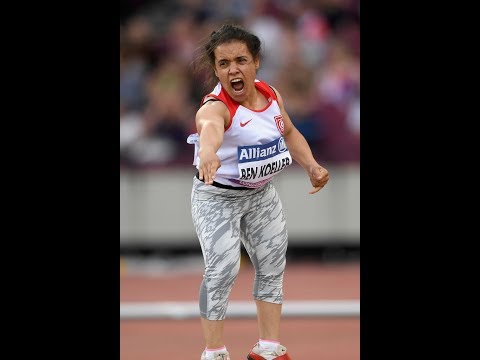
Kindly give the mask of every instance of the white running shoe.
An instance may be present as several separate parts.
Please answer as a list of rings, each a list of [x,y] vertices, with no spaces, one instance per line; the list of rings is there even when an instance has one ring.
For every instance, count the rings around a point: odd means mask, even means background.
[[[225,350],[221,350],[214,353],[214,360],[230,360],[229,352]],[[204,350],[201,357],[201,360],[206,360],[206,353]]]

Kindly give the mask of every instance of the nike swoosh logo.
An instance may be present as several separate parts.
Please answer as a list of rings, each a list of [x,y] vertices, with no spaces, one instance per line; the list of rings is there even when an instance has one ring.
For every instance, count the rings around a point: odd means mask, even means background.
[[[244,123],[240,122],[240,126],[242,127],[246,126],[249,122],[253,120],[254,119],[251,119],[245,122]]]

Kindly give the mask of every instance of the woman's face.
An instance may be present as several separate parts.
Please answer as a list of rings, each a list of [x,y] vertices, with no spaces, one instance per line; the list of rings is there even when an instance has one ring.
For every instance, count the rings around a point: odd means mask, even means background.
[[[232,41],[217,46],[214,51],[215,59],[214,70],[216,75],[219,79],[223,87],[234,100],[240,103],[244,101],[250,96],[255,95],[255,88],[254,81],[256,77],[256,72],[259,66],[259,58],[254,59],[248,49],[244,42],[236,41]]]

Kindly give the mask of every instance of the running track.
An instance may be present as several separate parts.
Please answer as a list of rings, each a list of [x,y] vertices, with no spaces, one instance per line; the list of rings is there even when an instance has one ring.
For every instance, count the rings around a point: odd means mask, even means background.
[[[120,325],[120,360],[199,360],[204,343],[199,319],[171,320],[151,319],[153,320],[121,320]],[[360,360],[360,321],[359,317],[343,318],[293,318],[289,317],[282,320],[281,331],[281,341],[286,346],[293,360]],[[360,296],[360,261],[329,262],[312,261],[308,262],[288,262],[285,274],[284,296],[285,300],[358,300]],[[129,272],[128,269],[122,272],[120,280],[120,303],[152,301],[196,301],[202,274],[201,268],[188,271],[172,272],[165,271],[147,274],[138,272]],[[256,320],[252,318],[246,319],[227,319],[225,323],[225,342],[233,360],[245,360],[249,350],[258,339]],[[231,300],[250,300],[253,280],[253,269],[248,261],[243,261],[240,272],[231,295]]]

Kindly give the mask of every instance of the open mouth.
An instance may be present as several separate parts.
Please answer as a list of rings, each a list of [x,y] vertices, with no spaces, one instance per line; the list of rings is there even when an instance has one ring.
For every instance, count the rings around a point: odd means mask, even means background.
[[[231,85],[234,91],[234,92],[239,93],[244,89],[244,84],[243,80],[239,79],[234,79],[231,81]]]

